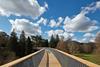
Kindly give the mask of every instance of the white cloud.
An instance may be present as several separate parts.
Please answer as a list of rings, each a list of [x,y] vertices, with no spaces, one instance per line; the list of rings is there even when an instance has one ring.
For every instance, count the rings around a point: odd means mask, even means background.
[[[62,37],[63,36],[65,41],[71,38],[71,40],[74,36],[74,33],[71,33],[65,32],[60,35]]]
[[[48,7],[46,2],[46,5],[44,7],[40,6],[38,2],[36,1],[38,0],[0,0],[0,14],[3,15],[9,16],[11,14],[18,15],[31,16],[34,18],[39,16],[45,12],[47,7]]]
[[[96,37],[96,42],[99,42],[100,40],[100,29],[98,32],[97,30]]]
[[[0,32],[3,32],[2,28],[1,30],[0,28]]]
[[[51,30],[47,32],[49,38],[50,37],[53,35],[55,35],[54,32],[55,34],[54,30]]]
[[[100,1],[96,2],[96,8],[99,8],[100,10]]]
[[[48,5],[45,1],[45,8],[48,8]]]
[[[55,30],[55,34],[59,34],[58,35],[63,33],[65,31],[58,29],[60,30]]]
[[[89,13],[90,11],[94,12],[95,10],[100,9],[100,1],[96,1],[98,2],[94,2],[89,5],[90,6],[84,7],[83,6],[83,10],[81,12],[85,14]]]
[[[51,30],[47,32],[49,38],[50,37],[53,35],[55,37],[57,35],[59,35],[59,39],[60,38],[64,37],[64,40],[66,40],[73,37],[75,35],[72,33],[64,32],[63,30],[59,29],[55,30]]]
[[[59,16],[58,21],[56,25],[57,27],[62,26],[61,23],[63,22],[63,18],[61,16],[60,18]]]
[[[54,28],[52,27],[56,27],[56,21],[53,19],[50,20],[50,25],[49,23],[50,27]]]
[[[78,42],[84,43],[93,42],[95,42],[95,38],[90,38],[92,39],[87,38],[84,38]]]
[[[67,16],[64,21],[64,25],[71,22],[71,18],[70,18]]]
[[[42,17],[36,22],[39,24],[47,25],[47,19],[46,19]]]
[[[36,22],[39,24],[41,24],[43,22],[44,18],[42,17]]]
[[[86,33],[82,36],[85,37],[94,37],[94,34],[90,33]]]
[[[62,17],[58,17],[57,21],[53,19],[50,20],[49,26],[53,28],[54,27],[58,27],[62,26],[61,23],[63,22],[63,18]]]
[[[88,17],[85,15],[91,11],[96,11],[94,10],[100,9],[100,1],[96,1],[98,2],[93,3],[88,6],[83,8],[80,13],[73,18],[70,18],[67,16],[64,21],[64,26],[63,27],[65,31],[70,32],[88,32],[93,31],[99,28],[100,27],[96,26],[96,23],[99,23],[95,20],[92,20]]]
[[[90,42],[94,42],[95,38],[95,35],[92,33],[86,33],[82,36],[84,37],[80,39],[79,42],[87,43]]]
[[[59,29],[57,30],[53,30],[47,31],[48,37],[51,37],[53,34],[54,36],[58,34],[59,35],[63,33],[64,31]]]
[[[13,20],[9,20],[12,25],[12,30],[15,29],[15,31],[20,33],[23,29],[24,30],[26,34],[31,35],[36,35],[41,34],[41,28],[38,24],[30,22],[29,20],[25,19],[16,19],[15,21]]]
[[[85,15],[81,13],[77,15],[73,18],[72,19],[68,17],[66,17],[64,23],[65,25],[63,27],[65,31],[70,32],[88,32],[93,31],[99,28],[96,26],[96,22],[98,21],[94,20],[89,19],[91,18],[85,16]]]
[[[96,36],[100,37],[100,29],[96,34]]]

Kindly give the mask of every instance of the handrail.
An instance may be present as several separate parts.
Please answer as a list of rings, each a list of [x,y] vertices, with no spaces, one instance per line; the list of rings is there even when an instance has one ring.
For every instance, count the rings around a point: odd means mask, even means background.
[[[84,64],[89,67],[100,67],[100,65],[93,63],[88,61],[75,56],[64,52],[57,49],[53,49],[71,58]]]
[[[13,66],[26,60],[29,59],[38,53],[44,50],[44,48],[34,53],[30,54],[26,56],[13,61],[6,64],[0,66],[1,67],[12,67]]]
[[[77,56],[72,55],[59,50],[58,49],[52,49],[52,51],[57,52],[55,53],[56,54],[58,55],[57,53],[59,53],[59,55],[61,55],[64,59],[62,61],[65,59],[66,60],[67,57],[69,59],[69,61],[67,60],[67,62],[71,63],[71,64],[68,64],[69,67],[72,67],[72,66],[69,66],[69,65],[74,64],[73,61],[75,61],[75,65],[79,64],[80,66],[77,67],[80,67],[81,65],[82,67],[100,67],[100,65],[97,65],[97,64],[88,61],[75,56]],[[0,67],[13,67],[13,66],[16,66],[18,64],[20,65],[20,62],[22,64],[25,61],[29,62],[29,61],[27,61],[28,59],[32,59],[33,56],[35,58],[34,56],[41,56],[41,55],[37,55],[38,53],[41,54],[42,51],[44,51],[45,49],[42,49],[34,53],[30,54],[24,57],[20,58],[14,61],[10,62],[10,63],[5,64],[1,66]],[[35,67],[37,67],[36,65]],[[64,56],[66,56],[64,57]],[[60,58],[61,58],[61,57]],[[31,61],[31,60],[30,60]],[[39,60],[40,61],[40,60]],[[36,64],[37,65],[37,64]],[[65,65],[65,64],[64,65]],[[83,66],[82,66],[83,65]]]

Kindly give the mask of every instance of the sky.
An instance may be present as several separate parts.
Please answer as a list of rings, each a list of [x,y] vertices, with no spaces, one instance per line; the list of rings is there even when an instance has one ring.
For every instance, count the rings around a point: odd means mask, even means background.
[[[9,34],[10,34],[13,29],[19,34],[20,34],[22,30],[24,30],[26,34],[26,36],[35,35],[41,35],[43,38],[50,39],[51,35],[52,35],[56,36],[58,33],[59,37],[61,37],[63,36],[65,41],[66,40],[69,38],[73,38],[71,39],[76,41],[83,42],[94,42],[96,35],[97,32],[100,32],[100,0],[66,0],[0,0],[0,31],[3,31]]]

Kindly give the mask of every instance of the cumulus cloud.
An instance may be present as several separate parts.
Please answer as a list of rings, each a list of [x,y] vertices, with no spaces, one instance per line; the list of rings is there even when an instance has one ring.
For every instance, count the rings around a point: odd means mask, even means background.
[[[50,20],[50,25],[49,23],[50,27],[52,27],[52,28],[56,26],[56,21],[53,19]]]
[[[74,35],[74,33],[72,33],[64,32],[63,30],[59,29],[55,30],[51,30],[47,32],[47,33],[50,38],[53,34],[54,38],[56,35],[59,35],[59,39],[60,38],[64,37],[64,40],[66,40],[73,37]]]
[[[84,7],[83,6],[83,10],[81,12],[84,14],[86,14],[90,12],[90,11],[94,12],[95,10],[100,9],[100,1],[96,1],[98,2],[94,2],[89,5],[90,6]]]
[[[92,39],[87,38],[84,38],[78,42],[86,43],[91,42],[95,42],[95,38],[90,38]]]
[[[48,8],[48,5],[45,1],[45,8]]]
[[[65,31],[70,32],[88,32],[93,31],[99,28],[97,27],[99,26],[96,26],[97,21],[96,20],[92,20],[88,17],[87,17],[82,13],[80,13],[73,18],[72,19],[68,17],[65,18],[64,25],[63,27]]]
[[[8,16],[12,14],[17,15],[31,16],[34,18],[39,16],[45,12],[48,6],[47,3],[43,6],[45,7],[38,5],[40,4],[36,1],[38,0],[0,0],[0,14],[3,15],[4,15]]]
[[[1,30],[0,28],[0,32],[3,32],[2,28]]]
[[[74,36],[74,33],[63,32],[62,34],[59,34],[60,38],[63,36],[65,41],[71,38],[71,40]]]
[[[24,30],[26,34],[30,35],[34,35],[41,34],[41,28],[38,24],[30,22],[29,20],[25,19],[16,19],[15,21],[13,20],[9,20],[12,25],[12,29],[11,32],[14,28],[15,31],[20,33],[20,32]]]
[[[47,19],[46,19],[42,17],[36,22],[39,24],[47,25]]]
[[[95,20],[92,20],[88,17],[85,15],[87,14],[91,11],[96,11],[94,10],[100,9],[100,1],[96,1],[98,2],[93,3],[88,6],[83,8],[80,13],[75,16],[74,18],[70,18],[67,16],[64,21],[64,26],[63,27],[65,31],[70,32],[88,32],[93,31],[99,28],[100,27],[96,26],[96,23],[99,23]]]
[[[63,25],[61,23],[63,22],[63,18],[61,16],[60,18],[59,16],[58,21],[56,25],[58,27]]]
[[[83,38],[79,40],[79,42],[83,42],[87,43],[90,42],[94,42],[95,40],[95,35],[92,33],[85,33],[83,36]]]
[[[53,28],[54,27],[59,27],[63,25],[61,23],[63,22],[63,18],[62,17],[58,17],[57,21],[53,19],[50,20],[49,26]]]
[[[54,36],[58,34],[58,35],[63,33],[65,31],[61,30],[51,30],[47,32],[47,33],[50,38],[53,34]]]
[[[94,34],[90,33],[86,33],[82,36],[85,37],[94,37]]]
[[[67,15],[67,17],[65,17],[65,19],[63,23],[64,23],[65,26],[66,24],[71,22],[71,17],[70,19]]]

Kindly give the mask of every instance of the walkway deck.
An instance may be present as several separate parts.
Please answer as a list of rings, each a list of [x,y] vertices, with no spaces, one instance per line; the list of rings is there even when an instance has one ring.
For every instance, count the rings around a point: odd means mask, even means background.
[[[46,50],[42,59],[40,63],[39,67],[61,67],[60,63],[51,51]]]
[[[95,64],[86,60],[84,60],[75,56],[69,54],[59,50],[50,48],[44,48],[36,52],[21,58],[6,64],[1,66],[0,67],[100,67],[100,65]]]

